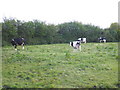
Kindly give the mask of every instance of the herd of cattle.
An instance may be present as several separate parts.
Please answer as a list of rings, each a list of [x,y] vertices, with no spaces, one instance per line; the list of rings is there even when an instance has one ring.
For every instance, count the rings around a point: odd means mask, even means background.
[[[77,49],[81,51],[81,43],[86,43],[86,38],[78,38],[78,40],[70,42],[70,46],[71,46],[75,49]],[[105,43],[106,42],[106,38],[105,37],[102,37],[98,38],[98,39],[100,43],[103,42]]]
[[[86,43],[86,38],[78,38],[78,40],[70,42],[70,46],[74,47],[73,48],[81,51],[81,43]],[[25,43],[24,45],[25,39],[23,38],[14,38],[16,39],[12,39],[11,43],[15,49],[16,50],[17,50],[17,46],[20,45],[21,45],[24,50],[24,47]],[[98,38],[98,39],[100,43],[103,42],[105,43],[106,42],[106,38],[105,37],[102,37]]]

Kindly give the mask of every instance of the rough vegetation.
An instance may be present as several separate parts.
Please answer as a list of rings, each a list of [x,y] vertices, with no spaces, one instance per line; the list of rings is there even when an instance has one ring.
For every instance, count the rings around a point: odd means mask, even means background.
[[[80,22],[75,21],[73,22],[68,22],[56,25],[51,24],[47,24],[44,22],[38,20],[28,21],[29,22],[22,21],[15,19],[9,18],[11,19],[4,18],[3,22],[2,23],[2,46],[9,45],[12,38],[21,37],[25,38],[27,44],[31,45],[32,44],[36,45],[41,44],[48,44],[63,43],[67,43],[71,41],[75,40],[81,37],[82,39],[83,37],[87,38],[87,42],[98,42],[98,38],[101,37],[106,37],[107,41],[111,42],[115,42],[118,41],[120,34],[119,36],[120,29],[118,30],[118,23],[113,23],[107,28],[103,29],[97,26],[96,26],[89,24],[83,24]],[[118,35],[117,33],[118,32]]]
[[[82,52],[73,50],[74,49],[68,45],[70,44],[59,44],[39,45],[27,45],[23,51],[20,46],[17,52],[10,46],[7,46],[3,47],[2,56],[2,63],[3,69],[2,73],[3,77],[3,82],[2,84],[3,88],[117,88],[119,84],[118,81],[118,49],[117,43],[89,43],[85,44],[82,44]]]

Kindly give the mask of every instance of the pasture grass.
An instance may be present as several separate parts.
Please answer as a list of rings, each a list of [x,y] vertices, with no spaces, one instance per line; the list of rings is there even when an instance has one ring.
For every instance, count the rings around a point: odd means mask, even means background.
[[[2,84],[3,88],[10,88],[8,87],[15,88],[117,88],[119,84],[118,81],[118,47],[117,43],[85,43],[87,44],[82,44],[82,52],[73,50],[74,49],[68,45],[70,44],[59,44],[39,45],[26,45],[24,50],[22,50],[20,46],[18,51],[13,50],[12,46],[7,46],[2,48],[2,70],[3,80]]]

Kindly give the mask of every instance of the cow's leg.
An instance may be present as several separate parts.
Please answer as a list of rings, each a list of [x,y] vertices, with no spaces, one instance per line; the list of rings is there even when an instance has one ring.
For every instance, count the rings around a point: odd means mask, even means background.
[[[22,49],[24,49],[24,42],[22,45]]]
[[[81,52],[81,46],[80,44],[79,49]]]
[[[75,46],[73,46],[73,52],[76,52],[77,47]]]
[[[14,45],[16,52],[17,50],[17,45]]]
[[[106,39],[105,42],[106,44]]]
[[[104,40],[104,43],[106,43],[106,40]]]
[[[77,45],[77,50],[81,51],[81,45]]]
[[[22,49],[24,49],[24,45],[23,44]]]
[[[70,41],[70,46],[72,46],[71,43]]]
[[[76,52],[77,49],[76,50],[74,47],[73,52]]]

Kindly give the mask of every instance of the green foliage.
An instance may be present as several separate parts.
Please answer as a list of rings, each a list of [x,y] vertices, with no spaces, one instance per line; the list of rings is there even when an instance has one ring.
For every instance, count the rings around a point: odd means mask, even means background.
[[[26,42],[26,44],[45,44],[62,43],[67,43],[71,41],[75,40],[81,37],[85,37],[87,38],[87,42],[98,42],[98,38],[101,37],[99,36],[106,37],[107,41],[113,42],[118,41],[119,37],[118,39],[117,31],[119,34],[118,30],[115,30],[118,28],[116,23],[111,24],[110,28],[102,29],[96,26],[88,24],[89,25],[85,25],[79,22],[73,21],[75,22],[70,22],[57,25],[49,24],[47,24],[44,22],[37,20],[30,21],[26,22],[18,20],[11,18],[10,19],[4,18],[4,22],[2,24],[2,41],[3,46],[5,45],[9,45],[12,38],[18,37],[22,37],[25,38]]]
[[[113,23],[110,25],[110,29],[113,30],[118,30],[118,23]]]
[[[14,88],[118,88],[119,85],[118,80],[118,60],[116,59],[119,59],[118,54],[117,43],[85,43],[87,44],[82,44],[82,51],[73,51],[73,48],[71,47],[67,44],[59,44],[39,45],[27,45],[23,51],[20,47],[19,51],[15,51],[12,47],[8,46],[3,47],[2,56],[2,86],[5,88],[9,87]]]

